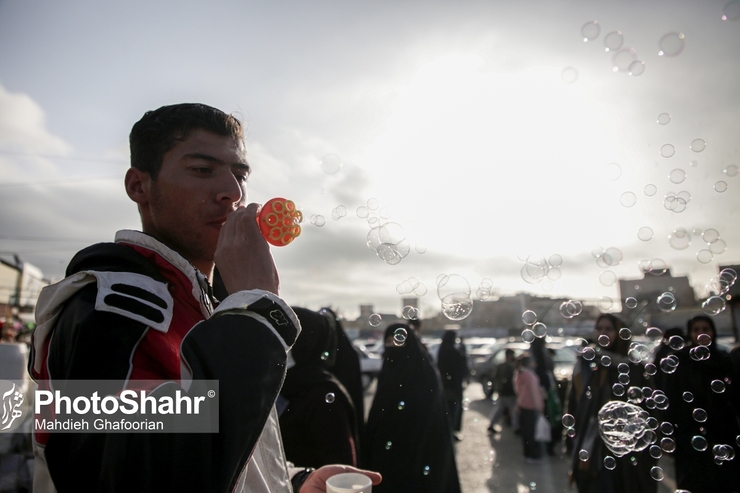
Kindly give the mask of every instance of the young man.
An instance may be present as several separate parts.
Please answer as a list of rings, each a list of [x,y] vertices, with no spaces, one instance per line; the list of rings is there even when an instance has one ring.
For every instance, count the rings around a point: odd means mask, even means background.
[[[35,432],[35,491],[101,491],[286,492],[317,493],[325,490],[325,479],[336,473],[358,470],[343,466],[327,466],[314,472],[290,469],[285,461],[274,404],[285,376],[287,353],[301,330],[294,312],[279,297],[279,278],[268,246],[255,223],[259,205],[247,203],[246,183],[249,173],[241,122],[219,110],[200,104],[179,104],[148,112],[133,127],[130,137],[132,166],[124,177],[127,195],[138,205],[143,231],[118,231],[115,243],[97,244],[79,252],[68,266],[66,279],[44,290],[39,298],[30,369],[40,388],[49,388],[57,380],[121,380],[130,388],[145,380],[171,381],[187,390],[187,381],[219,380],[219,433],[89,433],[71,434]],[[214,298],[212,288],[214,266],[218,268],[228,295],[220,302]],[[151,389],[150,396],[164,391],[167,385]],[[367,473],[377,483],[379,474]]]

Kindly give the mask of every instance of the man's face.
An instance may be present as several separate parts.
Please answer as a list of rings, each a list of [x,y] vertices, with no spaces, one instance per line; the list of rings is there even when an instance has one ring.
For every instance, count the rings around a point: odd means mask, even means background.
[[[209,274],[208,264],[212,264],[220,230],[228,214],[246,203],[246,183],[250,169],[246,160],[246,153],[241,142],[203,130],[198,129],[191,132],[185,140],[179,142],[163,156],[162,166],[156,180],[151,180],[147,205],[142,206],[142,219],[144,232],[150,234],[183,256],[205,273]]]
[[[609,339],[609,343],[606,347],[611,347],[614,343],[618,335],[618,332],[616,328],[610,320],[606,318],[601,318],[595,328],[595,336],[597,341],[601,335],[606,335]]]

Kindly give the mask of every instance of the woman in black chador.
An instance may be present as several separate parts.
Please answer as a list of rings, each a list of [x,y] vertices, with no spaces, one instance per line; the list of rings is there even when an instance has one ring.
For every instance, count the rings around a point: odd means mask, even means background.
[[[442,382],[445,397],[452,426],[455,433],[459,433],[461,428],[463,409],[463,396],[464,384],[469,376],[469,370],[465,348],[458,336],[456,331],[449,330],[444,333],[437,359],[437,365]]]
[[[373,487],[373,493],[461,493],[455,460],[450,421],[448,417],[439,375],[413,330],[404,324],[394,324],[386,328],[384,362],[378,378],[377,389],[369,415],[363,447],[364,466],[382,474],[384,482]]]
[[[687,346],[675,353],[679,363],[674,373],[665,375],[666,394],[670,404],[665,418],[674,425],[676,477],[677,487],[694,493],[715,492],[740,492],[740,448],[736,437],[740,436],[738,421],[740,417],[740,393],[732,377],[732,363],[727,354],[717,346],[715,325],[711,318],[701,315],[688,320]],[[726,447],[715,449],[719,444]]]
[[[358,465],[357,442],[358,431],[353,404],[348,392],[335,376],[327,370],[334,364],[337,348],[337,334],[327,315],[320,314],[304,308],[293,308],[301,323],[302,330],[290,353],[296,365],[288,369],[278,402],[280,427],[286,456],[292,463],[317,468],[329,464]]]

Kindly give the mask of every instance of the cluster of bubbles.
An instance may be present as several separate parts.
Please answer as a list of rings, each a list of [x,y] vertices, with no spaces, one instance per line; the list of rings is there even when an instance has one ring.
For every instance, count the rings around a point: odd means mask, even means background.
[[[343,205],[339,205],[333,209],[331,215],[332,219],[336,221],[346,216],[347,216],[347,208]]]
[[[706,247],[699,250],[696,255],[697,260],[701,263],[706,264],[710,262],[714,259],[714,255],[718,255],[724,253],[727,248],[726,242],[721,238],[719,232],[715,229],[711,228],[704,231],[694,230],[694,236],[700,236]]]
[[[538,321],[537,314],[532,310],[525,310],[522,315],[522,321],[526,326],[521,335],[523,342],[531,343],[536,338],[543,338],[547,336],[548,328],[544,323]]]
[[[325,217],[322,215],[316,214],[312,214],[309,219],[309,222],[313,225],[318,227],[322,227],[325,225],[326,221]]]
[[[662,311],[667,313],[675,310],[677,306],[677,300],[674,294],[670,290],[662,293],[657,297],[656,302],[657,307]]]
[[[491,297],[492,293],[493,286],[493,282],[490,278],[485,278],[481,280],[481,281],[476,291],[476,298],[482,301],[487,300]]]
[[[564,318],[571,319],[581,314],[583,309],[583,305],[581,301],[575,300],[568,300],[562,302],[559,308],[560,313]]]
[[[668,267],[665,261],[659,258],[655,258],[650,260],[646,259],[641,260],[638,264],[638,269],[642,272],[646,274],[650,274],[656,276],[662,275],[667,272]]]
[[[405,305],[402,310],[402,318],[409,320],[418,320],[420,316],[420,312],[418,308],[410,305]]]
[[[725,268],[714,278],[710,282],[706,288],[709,295],[702,303],[702,308],[707,315],[714,316],[724,311],[726,307],[726,302],[725,297],[731,288],[735,283],[737,279],[737,274],[735,270],[730,268]]]
[[[691,200],[691,194],[687,191],[681,191],[677,193],[673,192],[668,192],[664,197],[663,205],[665,209],[675,213],[680,213],[686,210],[688,204]],[[682,170],[675,171],[671,175],[673,180],[680,180],[681,183],[685,177],[685,173],[683,174]]]
[[[632,403],[620,401],[608,401],[598,412],[599,431],[605,445],[615,456],[620,457],[632,452],[637,452],[645,449],[655,440],[655,432],[651,430],[648,421],[650,417],[647,411]]]
[[[553,282],[561,278],[562,273],[560,269],[563,260],[561,255],[557,254],[552,254],[547,259],[542,255],[528,255],[525,260],[525,264],[521,267],[521,276],[524,281],[530,284],[535,284],[541,282],[546,278]]]
[[[413,294],[419,297],[426,295],[428,291],[426,285],[414,277],[411,277],[403,281],[396,286],[396,290],[398,294],[403,295],[409,294]]]
[[[393,337],[393,341],[394,345],[399,346],[403,346],[408,338],[408,331],[402,327],[398,327],[394,332]]]
[[[645,63],[639,59],[636,51],[632,48],[624,47],[624,34],[620,31],[613,31],[605,35],[604,39],[605,51],[613,53],[612,60],[612,71],[617,72],[626,73],[633,76],[638,76],[645,72]],[[581,29],[581,32],[584,42],[593,41],[597,39],[600,34],[601,30],[600,24],[595,20],[584,23]]]
[[[467,280],[462,276],[455,274],[441,274],[436,278],[437,292],[438,296],[441,302],[442,312],[448,319],[456,321],[461,320],[469,316],[473,308],[473,301],[471,295],[471,287]]]
[[[378,213],[374,212],[378,209],[378,201],[375,199],[369,199],[365,205],[357,208],[357,217],[367,219],[368,223],[371,227],[370,231],[367,235],[367,246],[378,255],[379,258],[389,265],[396,265],[408,255],[411,250],[408,240],[406,238],[406,232],[399,223],[386,221],[390,218],[390,211],[382,208]]]

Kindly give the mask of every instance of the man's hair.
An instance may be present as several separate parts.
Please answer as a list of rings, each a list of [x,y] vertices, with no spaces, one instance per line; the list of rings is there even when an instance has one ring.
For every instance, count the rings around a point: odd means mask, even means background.
[[[174,105],[164,106],[148,112],[133,126],[129,137],[131,161],[131,166],[149,173],[152,179],[156,179],[161,167],[164,154],[174,147],[177,141],[184,141],[192,131],[201,129],[242,142],[244,136],[241,122],[236,118],[210,106],[198,103],[183,103]]]

